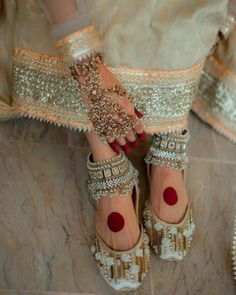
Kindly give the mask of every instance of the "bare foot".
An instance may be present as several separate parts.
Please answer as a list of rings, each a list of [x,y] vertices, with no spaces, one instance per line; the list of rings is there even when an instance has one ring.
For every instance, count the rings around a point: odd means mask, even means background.
[[[174,170],[164,167],[157,166],[152,165],[151,170],[151,182],[150,186],[151,196],[151,203],[155,213],[158,218],[165,222],[170,223],[179,223],[183,219],[187,206],[188,202],[188,198],[186,188],[184,181],[183,171],[178,170]]]

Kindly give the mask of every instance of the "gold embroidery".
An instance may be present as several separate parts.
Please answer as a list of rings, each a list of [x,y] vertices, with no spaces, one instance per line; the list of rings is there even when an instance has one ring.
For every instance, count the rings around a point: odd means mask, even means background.
[[[60,126],[61,125],[81,130],[92,130],[92,125],[88,118],[86,108],[82,101],[82,99],[76,83],[72,77],[69,70],[67,70],[60,59],[30,52],[26,50],[16,49],[13,68],[13,96],[15,108],[23,115],[36,118],[54,123]]]
[[[202,73],[197,96],[193,103],[192,109],[203,121],[207,123],[211,126],[219,133],[224,136],[232,142],[236,143],[236,92],[229,87],[230,83],[227,84],[228,78],[223,75],[226,69],[222,66],[223,67],[218,68],[217,77],[222,69],[222,79],[215,77],[205,69]],[[216,62],[216,60],[211,58],[210,61]],[[227,74],[230,74],[231,72],[226,71]],[[234,76],[230,75],[230,79]]]
[[[191,68],[175,71],[155,71],[118,68],[109,68],[112,72],[122,84],[129,94],[138,110],[144,113],[143,123],[146,131],[152,133],[165,132],[184,129],[187,124],[187,117],[191,106],[192,100],[195,94],[199,79],[201,69],[204,63],[200,63]]]
[[[37,53],[22,49],[16,49],[13,68],[14,94],[14,105],[17,111],[26,116],[32,117],[81,130],[92,130],[92,123],[89,119],[87,113],[88,111],[82,100],[77,84],[71,75],[70,70],[65,67],[61,59]],[[186,127],[188,114],[196,87],[202,64],[198,64],[191,68],[177,71],[155,71],[115,68],[110,69],[127,90],[137,108],[145,114],[143,121],[145,130],[150,133],[155,133],[178,130],[182,130]]]

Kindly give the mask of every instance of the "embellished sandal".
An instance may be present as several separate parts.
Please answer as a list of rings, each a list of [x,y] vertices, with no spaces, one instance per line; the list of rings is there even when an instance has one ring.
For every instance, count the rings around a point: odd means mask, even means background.
[[[180,223],[174,224],[168,223],[163,221],[157,217],[152,207],[150,200],[147,200],[143,214],[145,231],[149,238],[151,247],[154,251],[161,259],[178,261],[184,258],[191,246],[191,243],[195,226],[193,221],[192,210],[189,202],[184,216]],[[147,171],[149,182],[150,182],[151,165],[166,166],[171,169],[182,170],[184,171],[187,165],[188,161],[186,152],[189,139],[189,134],[188,130],[184,130],[182,133],[162,134],[154,135],[150,149],[145,159],[147,166]],[[185,173],[182,174],[185,178]]]
[[[132,249],[125,251],[117,251],[109,247],[102,239],[96,231],[93,237],[91,250],[100,271],[103,277],[110,286],[116,290],[123,291],[137,289],[140,285],[148,270],[149,264],[149,258],[150,254],[148,236],[144,231],[142,226],[140,223],[140,234],[138,242]],[[111,197],[117,195],[126,197],[132,190],[135,194],[135,210],[138,220],[138,201],[139,195],[137,183],[138,183],[138,173],[129,160],[125,156],[122,151],[120,154],[111,159],[94,163],[91,159],[91,153],[88,157],[87,165],[89,172],[89,189],[91,197],[97,203],[102,197],[107,196]]]

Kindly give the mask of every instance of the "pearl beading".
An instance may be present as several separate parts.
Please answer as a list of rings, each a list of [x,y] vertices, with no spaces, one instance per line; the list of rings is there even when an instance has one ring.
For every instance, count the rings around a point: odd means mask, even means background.
[[[187,143],[188,145],[190,135],[188,130],[183,130],[182,132],[178,132],[163,134],[157,134],[153,135],[152,139],[152,143],[149,150],[148,154],[146,155],[145,162],[148,164],[163,166],[166,166],[172,169],[181,170],[185,169],[188,164],[187,149]]]
[[[126,157],[122,151],[120,154],[113,158],[108,160],[97,162],[91,162],[91,154],[88,156],[87,165],[89,172],[90,180],[89,178],[88,185],[89,191],[93,199],[99,201],[101,197],[106,196],[113,196],[117,195],[128,196],[128,193],[131,192],[138,182],[138,172],[133,166],[130,161]]]

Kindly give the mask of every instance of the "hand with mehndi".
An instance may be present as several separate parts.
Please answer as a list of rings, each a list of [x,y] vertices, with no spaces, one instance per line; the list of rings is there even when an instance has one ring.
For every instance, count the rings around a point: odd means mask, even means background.
[[[94,53],[89,56],[77,62],[70,67],[71,73],[78,83],[78,86],[85,103],[89,110],[88,114],[93,124],[94,132],[98,134],[102,140],[105,140],[110,143],[111,147],[118,153],[120,149],[119,144],[127,154],[131,151],[130,146],[134,148],[137,147],[136,134],[142,142],[144,139],[144,134],[141,119],[143,115],[136,109],[134,107],[126,91],[114,76],[108,69],[104,63],[104,59],[100,53]],[[130,144],[128,146],[127,140]]]
[[[137,146],[136,133],[140,140],[144,140],[144,134],[141,119],[142,115],[139,111],[135,109],[126,91],[105,65],[104,59],[101,53],[101,46],[100,37],[94,25],[91,24],[76,31],[75,29],[79,24],[80,13],[75,0],[43,0],[44,3],[49,13],[54,30],[58,30],[57,34],[62,35],[62,31],[67,31],[67,35],[56,41],[56,47],[61,58],[64,61],[65,65],[69,67],[74,78],[78,83],[82,98],[88,109],[88,115],[93,125],[93,131],[103,140],[109,142],[112,148],[118,153],[121,146],[126,153],[130,153],[130,146],[135,148]],[[61,32],[58,28],[61,27]]]

